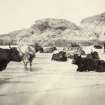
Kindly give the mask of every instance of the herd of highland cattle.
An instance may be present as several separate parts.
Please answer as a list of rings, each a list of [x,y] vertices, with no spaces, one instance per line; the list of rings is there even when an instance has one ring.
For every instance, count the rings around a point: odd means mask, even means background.
[[[101,72],[105,72],[105,61],[101,59],[100,60],[99,52],[93,50],[92,49],[90,53],[86,53],[83,49],[82,46],[79,45],[67,47],[62,48],[62,50],[58,50],[58,48],[56,46],[44,48],[39,45],[40,44],[30,45],[27,44],[23,45],[19,45],[16,47],[11,47],[11,45],[10,44],[8,49],[6,49],[0,48],[0,71],[1,71],[5,70],[7,66],[10,61],[21,62],[23,62],[25,69],[26,70],[28,70],[28,67],[27,67],[29,64],[29,69],[31,72],[32,68],[32,63],[33,59],[35,59],[37,51],[38,52],[43,54],[44,53],[52,53],[51,61],[52,60],[54,61],[65,62],[69,59],[70,59],[72,60],[72,64],[77,65],[77,71],[81,72],[92,71]],[[103,45],[93,45],[94,49],[103,49],[103,54],[105,51],[105,44]]]

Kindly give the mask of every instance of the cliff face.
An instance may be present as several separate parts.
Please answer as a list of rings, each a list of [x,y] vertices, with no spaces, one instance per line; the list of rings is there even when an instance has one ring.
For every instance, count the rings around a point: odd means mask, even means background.
[[[57,45],[59,44],[60,46],[61,42],[65,43],[64,42],[71,40],[70,41],[75,39],[72,37],[76,35],[77,37],[79,34],[79,32],[77,32],[81,29],[73,23],[69,21],[62,19],[55,19],[47,18],[49,19],[44,19],[35,21],[35,22],[31,27],[32,30],[33,28],[33,35],[31,35],[31,39],[32,39],[36,40],[41,43],[45,46],[47,45],[51,45],[56,43]]]
[[[104,13],[94,16],[86,18],[81,21],[81,27],[85,29],[86,31],[86,29],[90,32],[94,32],[98,40],[103,41],[105,41],[105,13]]]
[[[93,24],[97,26],[97,25],[100,26],[105,26],[105,13],[104,13],[94,16],[86,18],[81,21],[81,24],[87,24],[85,23],[92,24]]]
[[[46,18],[48,19],[44,19],[35,21],[35,22],[32,26],[27,29],[25,29],[14,31],[5,35],[1,35],[0,38],[1,39],[4,41],[5,41],[6,37],[9,37],[9,41],[11,41],[15,43],[16,43],[20,40],[28,42],[39,42],[44,46],[51,45],[56,43],[60,43],[65,41],[78,40],[76,39],[80,38],[80,28],[73,23],[69,21],[62,19],[58,19]]]
[[[102,14],[91,17],[86,18],[82,20],[80,26],[78,26],[75,24],[69,21],[64,19],[60,19],[48,18],[35,21],[29,28],[15,31],[12,32],[4,35],[0,35],[0,44],[7,44],[9,43],[16,44],[21,40],[22,42],[31,43],[39,42],[40,44],[44,46],[54,45],[60,46],[64,45],[65,46],[71,42],[89,42],[94,40],[97,41],[105,41],[105,13],[102,13]]]

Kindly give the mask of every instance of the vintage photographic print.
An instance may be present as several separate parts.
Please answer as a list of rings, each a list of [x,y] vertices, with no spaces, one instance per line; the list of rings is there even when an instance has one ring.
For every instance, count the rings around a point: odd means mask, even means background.
[[[105,0],[0,0],[0,105],[105,105]]]

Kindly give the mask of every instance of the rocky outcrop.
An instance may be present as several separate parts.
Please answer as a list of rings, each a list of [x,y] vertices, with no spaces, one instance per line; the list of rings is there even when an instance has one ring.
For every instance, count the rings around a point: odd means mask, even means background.
[[[105,13],[103,13],[95,16],[94,16],[86,18],[81,21],[81,27],[89,32],[92,32],[96,34],[94,35],[91,34],[91,37],[95,37],[98,39],[96,40],[105,41]]]
[[[66,46],[72,42],[85,43],[89,44],[90,43],[101,41],[105,41],[105,13],[98,15],[92,17],[86,18],[81,21],[81,25],[79,26],[69,21],[64,19],[60,19],[48,18],[35,21],[29,28],[15,31],[12,32],[4,35],[0,35],[0,44],[7,44],[9,43],[16,44],[21,40],[23,42],[29,43],[33,43],[37,42],[44,46],[54,45],[61,46]]]

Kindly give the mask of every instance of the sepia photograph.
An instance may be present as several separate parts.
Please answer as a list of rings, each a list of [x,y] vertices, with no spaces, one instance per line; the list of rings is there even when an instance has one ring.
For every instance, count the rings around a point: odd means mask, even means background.
[[[0,0],[0,105],[105,105],[105,0]]]

